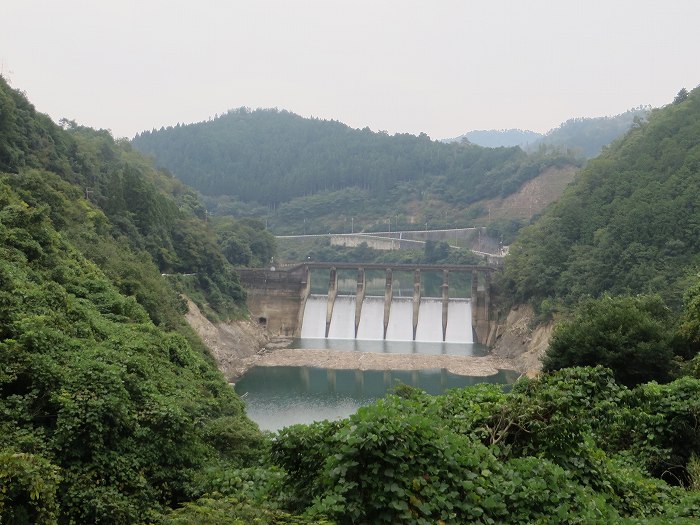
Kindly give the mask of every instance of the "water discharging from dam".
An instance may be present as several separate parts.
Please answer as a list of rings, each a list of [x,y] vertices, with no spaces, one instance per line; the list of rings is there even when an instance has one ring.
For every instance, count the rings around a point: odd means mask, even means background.
[[[470,299],[449,299],[446,303],[441,298],[421,298],[415,312],[412,297],[393,297],[388,308],[388,318],[386,322],[386,336],[384,331],[385,315],[387,311],[384,297],[366,296],[363,301],[356,335],[355,326],[357,306],[357,295],[338,295],[330,308],[328,295],[313,294],[308,297],[305,305],[300,335],[302,339],[315,339],[326,338],[327,313],[331,311],[328,339],[342,340],[349,339],[376,341],[384,340],[389,341],[445,342],[452,343],[473,343],[471,304]],[[414,339],[414,315],[418,315]],[[443,304],[447,304],[446,317]]]

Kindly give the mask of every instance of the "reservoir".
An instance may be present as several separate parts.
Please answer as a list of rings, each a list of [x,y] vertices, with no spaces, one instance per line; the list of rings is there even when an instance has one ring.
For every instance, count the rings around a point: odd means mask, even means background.
[[[383,397],[399,383],[416,387],[434,395],[441,394],[447,389],[464,387],[484,382],[506,384],[514,382],[520,374],[513,371],[502,370],[493,376],[481,377],[460,376],[438,369],[407,371],[357,370],[341,370],[307,367],[253,367],[235,384],[235,391],[244,398],[247,415],[264,430],[275,431],[292,424],[309,423],[326,419],[337,419],[349,416],[360,407],[371,403]]]
[[[315,269],[292,279],[296,283],[307,285],[299,306],[297,335],[301,336],[264,366],[252,367],[234,386],[244,400],[248,416],[264,430],[274,431],[293,424],[348,417],[360,407],[382,398],[399,384],[415,387],[434,395],[484,382],[506,384],[514,382],[520,374],[490,366],[479,369],[474,363],[488,360],[488,348],[476,343],[474,319],[484,321],[484,305],[488,305],[484,289],[488,282],[472,267],[451,267],[448,280],[448,270],[337,269],[326,267]],[[271,273],[255,284],[269,294],[268,286],[279,281],[280,277]],[[295,325],[293,317],[286,320],[287,325]],[[267,323],[267,312],[259,316]],[[469,376],[463,373],[482,374]]]

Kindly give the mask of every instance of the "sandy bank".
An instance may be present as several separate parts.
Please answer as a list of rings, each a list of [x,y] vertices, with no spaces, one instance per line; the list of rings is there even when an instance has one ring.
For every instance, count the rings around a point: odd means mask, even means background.
[[[384,370],[396,370],[445,369],[454,374],[474,376],[487,376],[496,374],[501,369],[515,369],[514,365],[507,359],[493,355],[483,356],[426,355],[414,354],[395,354],[356,352],[346,352],[316,349],[297,349],[281,348],[244,358],[242,363],[245,368],[256,366],[305,366],[335,369]]]

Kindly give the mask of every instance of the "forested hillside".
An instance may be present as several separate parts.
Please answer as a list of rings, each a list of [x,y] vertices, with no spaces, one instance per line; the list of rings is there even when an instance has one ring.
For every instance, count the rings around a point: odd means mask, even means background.
[[[132,524],[155,520],[162,510],[198,495],[191,486],[194,473],[224,460],[236,465],[249,460],[262,443],[256,427],[245,416],[242,404],[203,352],[177,332],[155,325],[134,295],[121,293],[98,266],[84,257],[54,226],[49,203],[27,203],[9,184],[5,175],[0,183],[0,402],[0,522],[5,523],[99,523]],[[134,287],[166,304],[161,308],[149,303],[150,313],[167,314],[178,305],[172,290],[153,285],[157,277],[148,275],[151,266],[134,253],[120,256],[109,253],[130,265],[126,270],[138,268],[151,279],[137,283],[138,274],[129,276]],[[100,239],[108,222],[95,209],[83,203],[84,228]],[[129,253],[128,246],[111,245],[116,249]]]
[[[187,290],[199,304],[212,314],[231,315],[242,310],[245,295],[218,245],[222,240],[207,224],[206,210],[195,192],[168,174],[157,170],[125,141],[115,142],[107,130],[95,131],[65,120],[60,127],[35,110],[22,94],[9,88],[3,79],[0,83],[0,172],[15,174],[6,181],[31,206],[48,206],[51,220],[85,255],[103,268],[124,293],[136,296],[157,323],[172,315],[161,311],[167,293],[159,292],[149,297],[144,281],[148,281],[152,292],[161,280],[159,273],[169,274],[171,283],[179,290]],[[255,242],[273,242],[268,234],[260,232]],[[96,231],[90,231],[84,219],[85,214],[90,216]],[[242,249],[252,250],[246,242]],[[150,264],[146,271],[144,261]]]
[[[270,224],[277,232],[293,233],[339,231],[345,226],[350,230],[349,217],[358,217],[358,229],[380,229],[390,215],[402,227],[429,222],[436,227],[469,219],[469,205],[486,198],[508,195],[549,167],[568,165],[573,160],[557,151],[528,155],[518,148],[484,148],[469,144],[447,144],[431,140],[427,135],[389,134],[351,128],[339,122],[304,118],[285,111],[271,110],[249,110],[242,108],[205,122],[141,133],[131,141],[135,148],[155,158],[155,162],[207,196],[228,196],[211,202],[222,213],[234,213],[238,202],[264,205]]]
[[[108,132],[91,130],[66,121],[63,129],[35,110],[25,97],[0,80],[0,523],[145,523],[157,518],[163,509],[199,495],[193,485],[195,473],[224,461],[237,466],[257,453],[262,440],[256,426],[245,417],[242,404],[217,370],[202,343],[184,322],[185,303],[178,292],[189,292],[213,317],[242,313],[244,293],[204,219],[204,211],[193,192],[178,181],[157,171],[125,142],[116,143]]]
[[[677,307],[690,274],[697,272],[700,262],[700,207],[697,202],[700,191],[700,88],[688,93],[682,90],[672,104],[652,111],[647,122],[638,122],[624,138],[615,142],[597,158],[591,161],[565,193],[537,222],[523,231],[518,240],[511,248],[506,267],[506,286],[516,301],[531,301],[538,304],[545,299],[556,299],[571,304],[586,296],[598,297],[605,292],[613,294],[658,292]]]

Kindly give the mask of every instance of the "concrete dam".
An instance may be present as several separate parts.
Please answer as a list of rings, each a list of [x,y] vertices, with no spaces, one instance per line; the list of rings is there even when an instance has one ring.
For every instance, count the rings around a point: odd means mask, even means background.
[[[252,317],[273,334],[309,338],[472,343],[491,344],[495,334],[495,325],[490,314],[491,278],[494,267],[463,265],[396,265],[309,262],[282,269],[237,269],[248,295],[248,307]],[[461,282],[467,281],[468,297],[457,297],[451,294],[450,275],[459,275]],[[403,287],[396,278],[397,274],[402,276]],[[407,277],[413,285],[406,286]],[[434,284],[430,290],[427,280]],[[384,289],[379,291],[378,280]],[[339,282],[339,274],[345,275]]]

